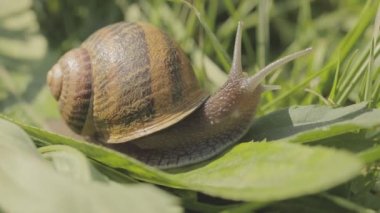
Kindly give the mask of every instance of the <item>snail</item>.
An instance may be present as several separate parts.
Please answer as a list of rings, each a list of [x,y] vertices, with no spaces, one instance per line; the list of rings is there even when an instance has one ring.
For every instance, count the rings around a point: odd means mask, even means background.
[[[263,88],[260,84],[266,76],[284,64],[310,52],[310,48],[294,53],[268,65],[253,76],[248,76],[242,71],[241,58],[241,45],[242,25],[239,21],[235,43],[232,64],[228,80],[216,93],[210,96],[200,86],[188,59],[180,48],[166,33],[147,23],[136,23],[120,22],[100,29],[93,34],[78,47],[64,54],[48,73],[47,82],[53,96],[59,103],[59,109],[62,117],[74,132],[100,142],[105,146],[126,154],[149,165],[163,169],[186,166],[214,157],[239,140],[248,130],[252,122]]]

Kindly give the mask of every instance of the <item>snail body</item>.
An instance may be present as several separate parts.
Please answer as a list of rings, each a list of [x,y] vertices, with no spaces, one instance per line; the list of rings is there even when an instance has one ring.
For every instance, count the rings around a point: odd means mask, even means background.
[[[260,82],[276,68],[310,51],[308,50],[297,52],[271,64],[250,78],[243,73],[241,65],[241,24],[239,24],[235,43],[234,56],[229,78],[219,91],[209,97],[199,85],[187,57],[175,42],[166,34],[150,24],[121,22],[104,27],[93,34],[79,47],[68,52],[56,63],[48,73],[48,84],[53,95],[59,103],[61,115],[71,129],[78,134],[88,136],[110,148],[117,150],[155,167],[164,168],[178,167],[196,163],[213,157],[235,143],[245,134],[252,122],[263,89]]]

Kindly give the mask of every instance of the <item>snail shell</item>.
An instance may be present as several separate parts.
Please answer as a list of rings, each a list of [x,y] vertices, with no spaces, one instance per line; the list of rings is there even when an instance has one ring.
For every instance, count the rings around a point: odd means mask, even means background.
[[[48,74],[48,83],[55,98],[59,100],[60,110],[63,118],[76,133],[88,135],[93,135],[96,128],[96,135],[100,140],[115,143],[129,141],[165,128],[179,121],[197,108],[207,96],[201,89],[187,58],[181,49],[164,33],[152,26],[144,23],[133,24],[124,22],[111,25],[101,29],[91,36],[78,48],[70,51],[63,56]]]
[[[66,53],[48,73],[47,81],[53,95],[58,102],[61,115],[72,130],[79,134],[88,136],[108,147],[118,150],[146,163],[161,168],[170,168],[192,164],[213,157],[238,141],[248,129],[251,123],[262,92],[261,81],[276,68],[310,51],[308,50],[300,51],[271,64],[250,78],[244,74],[241,67],[241,24],[239,24],[235,45],[234,56],[229,78],[222,88],[208,99],[208,94],[202,90],[187,58],[175,42],[166,34],[150,24],[121,22],[102,28],[89,37],[81,46]]]

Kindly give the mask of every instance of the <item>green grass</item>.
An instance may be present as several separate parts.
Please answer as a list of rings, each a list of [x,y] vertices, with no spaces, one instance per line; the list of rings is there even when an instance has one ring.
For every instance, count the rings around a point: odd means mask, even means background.
[[[88,156],[93,168],[116,182],[134,182],[143,180],[166,186],[164,190],[182,200],[181,207],[188,210],[205,211],[245,212],[260,208],[264,211],[304,211],[313,209],[317,212],[352,212],[378,211],[380,171],[379,166],[380,153],[378,143],[380,135],[379,125],[370,115],[378,113],[380,105],[380,69],[379,65],[380,45],[379,39],[380,19],[379,0],[338,0],[322,1],[300,0],[242,0],[238,1],[166,0],[151,1],[147,0],[131,1],[125,0],[103,1],[99,0],[67,1],[52,0],[44,1],[37,0],[11,1],[0,0],[0,97],[0,114],[16,120],[40,147],[56,143],[74,146]],[[46,73],[64,52],[77,46],[93,32],[103,26],[122,20],[150,22],[164,30],[177,41],[189,57],[199,80],[204,87],[212,92],[218,89],[224,82],[230,68],[234,41],[238,21],[244,22],[243,43],[243,68],[250,76],[273,60],[308,47],[313,47],[313,53],[297,60],[267,78],[265,84],[280,85],[282,89],[263,93],[258,112],[258,124],[263,123],[261,135],[277,126],[269,122],[272,116],[283,115],[283,110],[301,105],[310,107],[311,114],[303,117],[306,121],[319,111],[308,105],[326,105],[343,111],[353,104],[367,103],[364,110],[342,123],[334,120],[326,133],[325,125],[319,129],[304,129],[299,135],[279,138],[291,143],[299,143],[312,139],[300,147],[317,152],[319,146],[324,146],[329,154],[334,148],[349,150],[355,159],[366,163],[360,174],[347,166],[347,174],[357,174],[356,178],[339,179],[335,173],[331,173],[334,183],[324,181],[319,190],[313,189],[312,193],[306,193],[306,188],[286,195],[288,189],[284,189],[282,198],[257,200],[250,190],[242,192],[242,203],[231,202],[235,188],[229,190],[213,189],[206,180],[200,185],[184,185],[172,176],[136,166],[126,167],[128,160],[108,161],[94,154],[99,152],[111,158],[116,158],[112,153],[108,155],[98,150],[78,145],[77,141],[68,142],[60,137],[45,141],[41,140],[49,134],[41,130],[62,131],[57,107],[46,86]],[[194,170],[182,179],[202,176],[202,171]],[[299,124],[295,122],[285,126],[290,132],[295,131]],[[28,124],[42,128],[36,133],[30,130]],[[186,190],[202,191],[205,195]],[[319,124],[319,120],[311,120],[312,124]],[[4,208],[0,197],[0,211]],[[299,117],[301,111],[294,110]],[[137,174],[143,171],[143,178]],[[181,190],[173,188],[186,188]]]

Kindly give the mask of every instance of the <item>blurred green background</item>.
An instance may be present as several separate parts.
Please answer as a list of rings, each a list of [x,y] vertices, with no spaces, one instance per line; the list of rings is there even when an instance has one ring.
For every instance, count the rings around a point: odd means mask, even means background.
[[[174,38],[184,50],[189,57],[197,76],[205,89],[213,92],[225,82],[230,66],[234,40],[238,21],[244,21],[243,48],[243,68],[251,75],[272,61],[290,53],[313,46],[313,53],[283,67],[281,72],[277,72],[267,78],[265,84],[280,85],[282,89],[264,93],[258,111],[258,117],[279,109],[291,106],[316,104],[339,107],[361,102],[369,102],[369,107],[376,108],[380,106],[380,55],[379,35],[380,17],[379,0],[195,0],[113,0],[109,1],[99,0],[0,0],[0,113],[25,123],[66,134],[71,134],[62,122],[58,113],[58,105],[51,95],[46,85],[46,74],[59,57],[72,48],[79,46],[91,33],[104,26],[120,21],[146,21],[158,26]],[[368,168],[367,177],[361,177],[349,184],[350,190],[354,192],[354,197],[344,191],[339,193],[363,206],[379,209],[379,165]],[[290,212],[297,208],[309,212],[309,204],[314,202],[331,212],[337,212],[325,202],[330,200],[339,205],[355,209],[355,205],[351,203],[346,204],[337,198],[323,195],[319,197],[304,197],[294,200],[279,202],[267,207],[267,211],[277,211],[277,206]],[[347,138],[339,140],[342,144],[354,144],[366,137],[378,138],[380,128],[376,127],[373,131],[347,134]]]
[[[339,58],[338,47],[344,37],[354,29],[366,2],[362,0],[326,0],[322,1],[300,0],[244,0],[240,1],[222,0],[203,1],[199,0],[187,1],[142,0],[138,1],[118,0],[109,1],[95,0],[85,0],[81,1],[69,0],[62,1],[58,0],[0,0],[0,112],[21,120],[50,129],[55,125],[51,122],[59,119],[57,106],[46,87],[46,73],[62,54],[72,48],[77,46],[94,31],[108,24],[120,21],[146,21],[158,26],[175,38],[190,58],[197,75],[205,88],[213,92],[224,82],[229,69],[237,23],[240,19],[244,22],[243,51],[243,65],[246,71],[251,74],[280,56],[308,47],[315,48],[312,55],[299,59],[294,63],[285,67],[284,72],[278,72],[270,77],[266,83],[281,85],[281,90],[264,94],[259,114],[264,114],[274,110],[292,105],[325,104],[336,106],[346,105],[366,100],[362,93],[363,89],[361,78],[347,91],[343,90],[348,87],[343,83],[344,77],[363,54],[368,54],[373,38],[373,19],[361,24],[364,29],[351,44],[347,54],[343,54],[340,61],[314,77],[310,77],[327,66],[332,58]],[[379,68],[375,66],[373,74],[372,90],[376,90],[379,83]],[[334,78],[339,67],[338,80],[340,80],[334,89]],[[362,63],[354,71],[367,66],[366,62]],[[373,105],[378,106],[377,98]],[[294,90],[290,95],[285,93]]]

